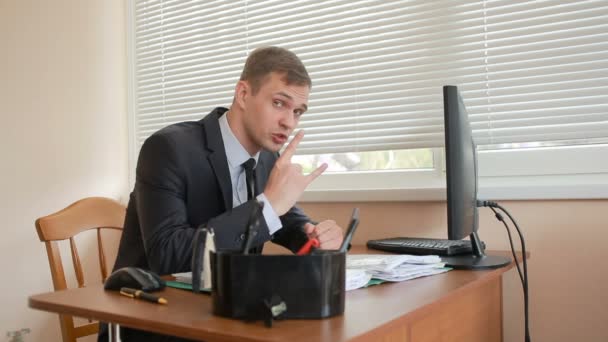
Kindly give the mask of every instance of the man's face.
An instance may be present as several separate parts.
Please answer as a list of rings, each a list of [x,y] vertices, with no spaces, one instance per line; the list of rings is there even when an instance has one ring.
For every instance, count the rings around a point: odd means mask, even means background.
[[[243,124],[245,142],[244,146],[252,154],[263,148],[275,152],[279,151],[298,124],[301,115],[306,111],[310,89],[307,85],[287,85],[283,79],[283,74],[271,73],[263,82],[257,93],[253,95],[247,83],[245,87],[247,91],[243,98],[244,113]]]

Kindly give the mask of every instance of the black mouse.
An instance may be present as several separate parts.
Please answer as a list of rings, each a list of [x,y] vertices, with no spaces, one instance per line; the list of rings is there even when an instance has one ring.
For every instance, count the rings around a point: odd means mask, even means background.
[[[113,272],[106,280],[104,286],[105,290],[120,290],[122,286],[136,289],[140,289],[144,291],[154,291],[164,289],[166,282],[153,272],[135,267],[124,267]]]

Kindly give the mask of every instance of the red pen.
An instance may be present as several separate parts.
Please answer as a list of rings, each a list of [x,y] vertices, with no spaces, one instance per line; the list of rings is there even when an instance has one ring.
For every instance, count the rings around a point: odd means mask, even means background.
[[[300,249],[296,254],[299,255],[305,255],[310,253],[312,248],[317,248],[320,246],[320,242],[315,238],[310,238]]]

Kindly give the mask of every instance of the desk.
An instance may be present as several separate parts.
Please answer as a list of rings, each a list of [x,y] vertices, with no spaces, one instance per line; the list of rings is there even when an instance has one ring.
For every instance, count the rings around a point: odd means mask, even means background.
[[[87,287],[35,295],[29,298],[29,306],[36,309],[94,319],[159,333],[209,341],[284,341],[295,342],[326,341],[330,342],[345,341],[451,341],[502,341],[502,274],[515,266],[511,264],[503,268],[485,271],[471,271],[455,270],[434,276],[398,283],[386,284],[346,292],[344,315],[322,320],[293,320],[277,321],[272,328],[266,328],[261,322],[249,323],[211,315],[211,296],[172,288],[163,289],[162,296],[168,300],[169,305],[162,305],[131,299],[110,291],[104,291],[101,284]],[[379,253],[362,247],[356,250],[360,253]],[[495,253],[508,256],[507,252]]]

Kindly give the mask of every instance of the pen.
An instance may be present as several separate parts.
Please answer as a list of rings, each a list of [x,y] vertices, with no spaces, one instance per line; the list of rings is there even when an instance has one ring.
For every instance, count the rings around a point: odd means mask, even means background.
[[[120,294],[128,297],[133,298],[141,299],[152,302],[162,304],[167,304],[168,302],[167,300],[161,297],[158,297],[152,294],[145,292],[141,290],[134,289],[132,288],[122,287],[120,290]]]
[[[320,246],[320,242],[315,238],[310,238],[298,251],[296,254],[299,255],[303,255],[308,254],[310,253],[312,248],[316,248]]]

